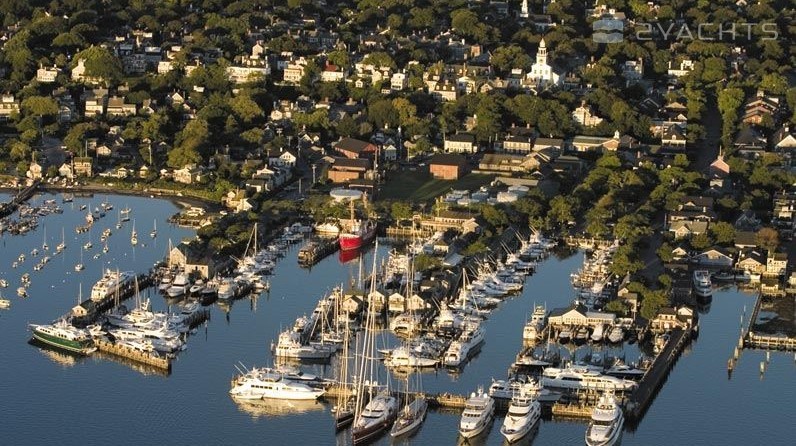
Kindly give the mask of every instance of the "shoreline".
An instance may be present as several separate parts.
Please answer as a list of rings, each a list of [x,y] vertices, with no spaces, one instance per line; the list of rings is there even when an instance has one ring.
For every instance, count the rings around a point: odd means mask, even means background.
[[[73,186],[69,187],[41,184],[36,192],[58,194],[56,193],[93,194],[108,194],[134,196],[167,200],[181,208],[188,208],[194,206],[205,208],[209,212],[217,212],[223,208],[216,202],[189,196],[179,196],[175,194],[164,194],[161,189],[158,192],[128,189],[115,189],[111,187],[95,185],[85,186]],[[17,189],[10,187],[0,186],[0,192],[16,193]]]

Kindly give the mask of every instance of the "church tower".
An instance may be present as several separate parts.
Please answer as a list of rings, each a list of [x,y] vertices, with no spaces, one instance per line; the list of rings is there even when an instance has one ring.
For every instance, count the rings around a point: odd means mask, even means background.
[[[543,38],[542,38],[536,57],[536,63],[542,65],[547,65],[547,51],[545,42]]]
[[[522,0],[521,6],[520,17],[521,18],[526,19],[529,17],[529,13],[528,0]]]

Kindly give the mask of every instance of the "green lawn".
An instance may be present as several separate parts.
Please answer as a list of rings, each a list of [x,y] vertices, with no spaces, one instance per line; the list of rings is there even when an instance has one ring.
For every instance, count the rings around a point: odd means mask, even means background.
[[[438,196],[442,195],[453,189],[472,190],[489,183],[494,179],[493,175],[468,174],[457,180],[440,180],[431,178],[427,171],[403,171],[392,173],[391,178],[380,189],[378,199],[388,199],[409,200],[414,202],[431,200]]]

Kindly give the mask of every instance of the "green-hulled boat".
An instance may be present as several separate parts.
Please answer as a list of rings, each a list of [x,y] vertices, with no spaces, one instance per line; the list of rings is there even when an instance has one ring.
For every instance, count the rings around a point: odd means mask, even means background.
[[[33,337],[37,340],[57,348],[85,355],[92,353],[97,350],[93,341],[87,330],[77,328],[68,323],[64,320],[60,320],[50,325],[29,325],[33,332]]]

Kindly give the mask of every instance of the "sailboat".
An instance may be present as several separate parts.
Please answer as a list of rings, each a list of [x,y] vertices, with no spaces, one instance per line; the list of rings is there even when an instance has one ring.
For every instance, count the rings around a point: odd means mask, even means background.
[[[133,226],[131,234],[131,244],[133,245],[137,245],[138,241],[137,234],[135,227],[135,222],[133,222]]]
[[[117,214],[117,218],[116,229],[121,229],[122,225],[121,212],[120,210]]]
[[[89,228],[89,232],[88,241],[84,244],[83,248],[86,250],[88,250],[92,248],[93,246],[93,244],[91,240],[92,239],[91,232],[91,227]]]
[[[105,241],[102,251],[103,253],[107,253],[109,251],[109,247],[108,246],[107,241]]]
[[[406,381],[406,391],[404,399],[406,403],[400,412],[390,433],[391,437],[395,438],[413,434],[419,429],[423,422],[427,412],[428,404],[424,395],[418,392],[413,398],[409,391],[409,380],[410,376],[408,375]],[[417,374],[419,383],[420,380],[420,374]]]
[[[355,417],[352,429],[352,440],[354,445],[361,444],[372,440],[383,434],[394,422],[398,414],[398,401],[386,388],[374,393],[378,385],[375,374],[376,365],[375,348],[375,333],[376,314],[373,310],[373,297],[376,292],[376,257],[374,253],[370,291],[367,297],[368,305],[365,327],[365,334],[362,349],[362,355],[357,383],[357,393]]]
[[[43,239],[42,250],[46,253],[49,249],[47,242],[46,227],[44,229],[44,235]]]
[[[62,229],[62,242],[56,246],[56,253],[60,253],[64,251],[66,247],[65,240],[65,233],[63,227]]]
[[[355,401],[351,398],[348,380],[349,376],[349,372],[348,368],[349,364],[349,347],[350,333],[347,319],[346,324],[345,335],[343,341],[343,352],[340,358],[340,380],[343,391],[339,394],[334,412],[335,414],[335,426],[337,430],[343,429],[352,423],[354,419],[354,405]]]
[[[157,236],[157,228],[156,221],[155,219],[153,225],[153,229],[150,233],[150,237],[152,238],[156,238]]]
[[[80,262],[76,264],[74,268],[76,272],[79,272],[83,270],[84,269],[83,258],[83,249],[81,249],[80,252]]]

